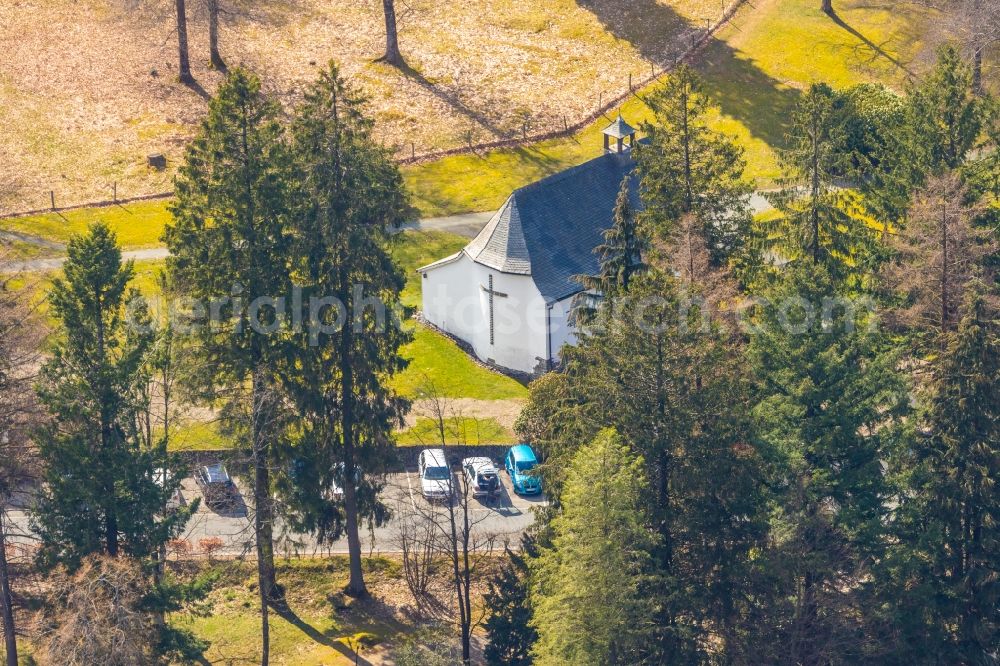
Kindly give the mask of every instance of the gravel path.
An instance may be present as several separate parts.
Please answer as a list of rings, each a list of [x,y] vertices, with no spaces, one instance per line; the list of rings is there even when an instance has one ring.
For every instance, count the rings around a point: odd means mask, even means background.
[[[426,231],[430,230],[445,231],[472,239],[492,217],[493,212],[478,212],[442,217],[425,218],[404,223],[399,229]],[[58,256],[4,263],[0,264],[0,273],[43,272],[55,270],[61,267],[66,257]],[[0,231],[0,237],[33,244],[50,250],[65,251],[63,244],[35,236],[12,231]],[[126,251],[122,253],[123,259],[140,261],[162,259],[170,255],[166,248],[160,247]],[[750,204],[755,215],[772,207],[765,197],[765,193],[757,192],[751,196]]]

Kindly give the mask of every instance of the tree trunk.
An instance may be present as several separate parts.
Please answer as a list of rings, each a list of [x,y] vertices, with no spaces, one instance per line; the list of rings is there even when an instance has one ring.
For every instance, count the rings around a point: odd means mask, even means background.
[[[3,624],[5,644],[6,666],[18,666],[18,659],[12,594],[10,584],[8,565],[6,554],[6,538],[4,513],[0,510],[0,618]]]
[[[975,50],[973,60],[973,74],[972,87],[975,94],[980,96],[984,93],[982,69],[983,67],[983,46],[978,46]]]
[[[818,114],[814,113],[812,118],[813,130],[812,134],[811,191],[811,200],[810,205],[811,209],[812,243],[811,253],[814,264],[818,264],[820,257],[820,244],[819,213],[818,209],[820,193],[820,145],[819,134],[820,130]],[[831,0],[824,0],[825,4]]]
[[[261,666],[267,666],[269,659],[269,605],[282,599],[281,588],[276,584],[273,541],[273,513],[269,489],[268,447],[267,442],[268,432],[263,423],[270,418],[269,396],[265,393],[270,389],[255,372],[252,382],[252,437],[254,473],[254,523],[258,570],[258,583],[261,608],[261,631],[262,647]]]
[[[190,68],[185,4],[185,0],[176,0],[176,14],[179,60],[179,73],[178,78],[181,83],[188,85],[195,83]]]
[[[219,0],[207,0],[209,20],[209,35],[210,63],[211,67],[222,72],[226,70],[226,65],[220,54],[218,45],[219,9]]]
[[[357,462],[355,458],[354,390],[351,353],[353,342],[353,323],[349,321],[342,327],[340,356],[342,405],[341,416],[341,426],[344,449],[344,496],[345,526],[349,552],[350,570],[350,578],[346,591],[351,597],[364,598],[368,595],[363,573],[359,532],[358,508],[355,483]],[[349,277],[341,270],[340,280],[341,294],[348,294]],[[349,320],[353,315],[353,303],[348,297],[347,302],[352,304],[347,310]]]
[[[832,4],[832,0],[822,0],[822,11],[828,15],[832,15],[835,13]]]
[[[949,303],[948,294],[949,278],[949,271],[947,215],[947,203],[942,203],[941,232],[941,253],[942,259],[940,283],[940,289],[941,311],[940,315],[941,335],[941,342],[942,350],[946,349],[947,341],[947,331],[949,327],[949,319],[948,315]]]
[[[397,66],[402,65],[403,61],[399,48],[394,0],[383,0],[383,4],[386,32],[386,50],[381,60],[390,64]]]

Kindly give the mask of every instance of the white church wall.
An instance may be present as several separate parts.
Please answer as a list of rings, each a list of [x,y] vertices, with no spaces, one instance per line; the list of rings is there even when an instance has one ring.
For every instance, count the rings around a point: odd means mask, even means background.
[[[493,274],[494,290],[507,295],[494,297],[494,341],[490,346],[488,329],[483,340],[485,344],[481,350],[477,347],[477,354],[505,367],[528,373],[534,372],[546,356],[546,341],[545,302],[530,276],[500,273],[484,268],[483,284],[488,284],[489,273]],[[489,309],[488,293],[482,290],[481,297],[483,305],[484,319],[488,322]]]
[[[577,340],[576,331],[571,324],[571,313],[574,297],[570,297],[553,303],[550,312],[550,328],[553,360],[558,360],[560,356],[560,350],[565,344],[575,345]]]
[[[457,260],[426,271],[423,277],[423,313],[429,322],[470,344],[480,359],[522,372],[533,372],[546,353],[545,305],[530,276],[503,273],[474,262],[463,253]],[[493,340],[490,339],[489,310],[489,294],[484,288],[489,286],[490,274],[493,278],[493,295],[494,318]]]

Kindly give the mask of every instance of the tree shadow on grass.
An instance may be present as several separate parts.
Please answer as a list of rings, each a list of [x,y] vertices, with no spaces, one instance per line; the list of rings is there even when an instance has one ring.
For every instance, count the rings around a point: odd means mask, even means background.
[[[774,147],[784,146],[792,112],[801,92],[770,76],[759,68],[748,58],[720,39],[712,36],[693,59],[692,65],[703,75],[705,92],[724,114],[737,120],[755,137]],[[653,0],[634,0],[624,3],[607,0],[578,0],[578,4],[594,14],[609,32],[633,45],[645,59],[664,65],[664,57],[679,53],[690,44],[690,36],[703,34],[705,25],[682,16],[670,7]],[[711,18],[713,22],[718,19],[718,11]]]
[[[877,44],[849,24],[835,11],[827,14],[833,22],[859,40],[872,52],[874,58],[882,58],[888,61],[904,72],[911,78],[915,77],[914,72],[910,68],[884,49],[889,40],[881,44]]]
[[[208,101],[211,96],[203,86],[198,81],[198,80],[192,77],[188,80],[181,81],[178,83],[196,94],[203,100]]]
[[[506,137],[507,133],[483,112],[469,106],[455,91],[444,88],[427,79],[423,74],[407,63],[404,59],[400,65],[385,64],[387,67],[391,67],[397,70],[405,77],[415,82],[435,97],[446,103],[457,112],[475,125],[487,129],[494,137]]]
[[[371,662],[362,657],[342,642],[321,631],[302,619],[291,609],[286,607],[274,612],[300,630],[313,641],[330,648],[338,652],[347,658],[362,666],[371,666]]]

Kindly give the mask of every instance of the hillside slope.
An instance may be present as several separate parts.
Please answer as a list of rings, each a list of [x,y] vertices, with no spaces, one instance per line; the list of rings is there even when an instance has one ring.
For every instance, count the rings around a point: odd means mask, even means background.
[[[557,128],[596,109],[601,98],[627,89],[629,74],[648,75],[651,63],[665,62],[690,40],[689,31],[721,13],[720,0],[646,0],[624,3],[614,0],[414,0],[398,3],[400,40],[408,66],[404,72],[375,62],[383,45],[382,3],[372,0],[222,0],[221,50],[230,65],[243,63],[261,74],[270,92],[291,104],[303,82],[315,77],[316,69],[333,58],[368,95],[381,138],[406,153],[462,145],[470,132],[475,141],[519,135],[526,121],[531,131]],[[164,153],[173,167],[206,108],[204,96],[214,91],[222,75],[207,68],[207,23],[202,2],[188,1],[190,50],[198,91],[176,83],[176,40],[172,0],[13,0],[0,3],[0,41],[6,49],[0,60],[0,183],[16,185],[9,193],[0,188],[0,213],[45,207],[53,190],[59,206],[110,198],[112,182],[122,197],[169,189],[172,169],[160,172],[148,169],[144,160],[149,153]]]

